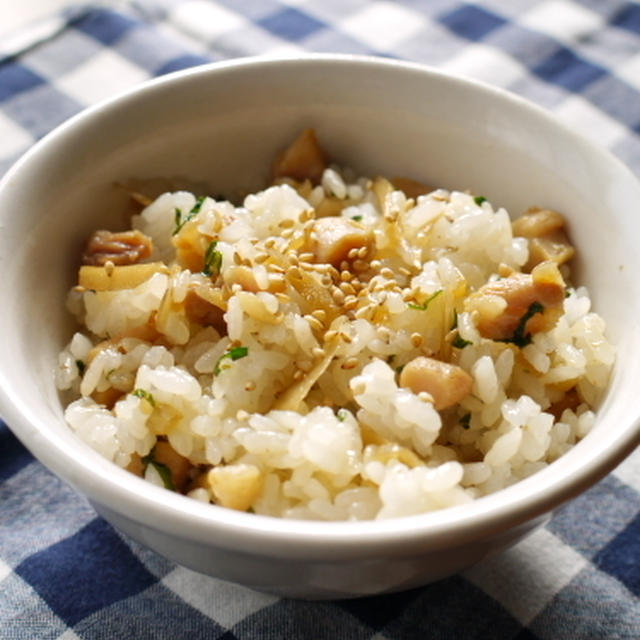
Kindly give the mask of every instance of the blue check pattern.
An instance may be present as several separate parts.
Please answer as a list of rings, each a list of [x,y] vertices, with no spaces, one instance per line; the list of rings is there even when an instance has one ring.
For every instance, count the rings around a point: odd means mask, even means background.
[[[549,523],[515,547],[455,577],[409,592],[342,602],[313,603],[289,601],[205,577],[171,563],[113,530],[83,499],[34,460],[4,424],[0,423],[0,639],[144,639],[209,638],[236,640],[269,638],[395,640],[407,638],[524,639],[640,638],[640,451],[633,455],[603,481],[556,513]],[[608,148],[640,175],[640,3],[618,0],[530,0],[459,2],[452,0],[289,0],[139,0],[121,4],[118,12],[99,6],[75,6],[50,18],[38,38],[15,47],[0,43],[0,175],[41,136],[86,106],[154,76],[211,61],[256,54],[294,54],[305,51],[373,54],[420,62],[499,85],[541,105],[597,143]]]

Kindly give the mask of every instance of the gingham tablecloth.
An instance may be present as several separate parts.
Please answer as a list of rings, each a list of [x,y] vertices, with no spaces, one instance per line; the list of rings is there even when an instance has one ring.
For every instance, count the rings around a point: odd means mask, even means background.
[[[404,593],[343,602],[313,603],[284,600],[210,578],[175,565],[115,532],[81,497],[42,467],[0,422],[0,638],[178,639],[183,638],[265,639],[269,638],[394,640],[404,638],[521,639],[640,638],[640,451],[631,457],[602,482],[558,512],[548,525],[515,547],[456,577]],[[616,154],[640,174],[640,3],[615,0],[520,0],[465,3],[452,1],[276,0],[141,0],[128,3],[76,6],[0,43],[0,174],[36,140],[86,106],[154,76],[212,60],[251,55],[309,51],[377,54],[426,63],[505,87],[553,111],[561,119]]]

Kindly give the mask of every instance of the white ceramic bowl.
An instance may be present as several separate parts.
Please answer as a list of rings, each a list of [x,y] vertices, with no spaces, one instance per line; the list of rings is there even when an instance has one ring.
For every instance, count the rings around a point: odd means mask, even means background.
[[[368,58],[317,56],[283,60],[253,59],[201,67],[159,79],[91,109],[69,121],[29,151],[0,184],[1,265],[0,412],[15,433],[44,464],[89,497],[96,510],[119,529],[171,559],[202,572],[270,592],[312,598],[347,597],[409,588],[449,575],[518,540],[543,522],[552,510],[602,478],[639,442],[640,317],[639,184],[627,169],[540,110],[507,93],[413,65]],[[127,196],[112,184],[133,177],[182,176],[208,182],[215,192],[263,185],[273,153],[305,126],[314,126],[333,157],[365,174],[407,175],[440,186],[471,190],[516,213],[533,204],[558,209],[567,215],[573,240],[578,247],[577,280],[589,286],[595,307],[607,319],[610,339],[620,347],[614,375],[593,431],[563,458],[519,484],[466,506],[415,517],[367,523],[325,523],[278,520],[205,505],[149,484],[106,461],[80,441],[67,427],[52,375],[57,354],[73,330],[64,305],[66,290],[72,285],[81,244],[94,228],[124,224],[119,215]]]

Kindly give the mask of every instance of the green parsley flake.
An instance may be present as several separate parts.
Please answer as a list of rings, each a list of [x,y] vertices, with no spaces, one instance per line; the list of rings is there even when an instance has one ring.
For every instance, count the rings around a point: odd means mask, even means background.
[[[339,421],[342,422],[346,419],[348,414],[346,410],[342,408],[337,411],[336,416]]]
[[[131,396],[132,395],[145,400],[153,407],[156,407],[156,402],[152,394],[144,389],[138,388],[131,392]]]
[[[453,347],[460,349],[462,349],[469,345],[473,344],[472,342],[462,338],[458,332],[456,336],[451,343]]]
[[[247,356],[249,352],[249,348],[244,346],[238,346],[230,349],[219,358],[214,371],[214,375],[218,375],[223,369],[228,367],[223,367],[222,364],[223,360],[228,359],[235,361],[243,358]]]
[[[483,196],[475,196],[474,199],[474,201],[477,206],[481,206],[483,203],[487,201],[487,199]]]
[[[172,235],[176,235],[184,226],[188,222],[192,219],[199,213],[206,196],[199,196],[196,200],[196,202],[192,208],[184,217],[181,208],[175,208],[174,217],[175,227]]]
[[[431,296],[427,298],[425,302],[422,304],[408,303],[408,307],[412,309],[419,310],[426,310],[431,302],[437,297],[445,290],[441,289],[432,294]]]
[[[203,274],[209,276],[216,276],[220,273],[222,262],[222,253],[216,250],[218,242],[216,241],[212,241],[207,248],[204,259],[204,267],[202,271]]]
[[[175,492],[176,488],[172,477],[171,470],[167,466],[154,460],[151,453],[150,455],[143,458],[143,462],[145,462],[147,466],[150,465],[153,467],[160,477],[162,481],[165,488]]]
[[[471,413],[467,413],[461,417],[459,421],[461,426],[465,429],[469,429],[470,425]]]
[[[512,337],[497,341],[508,343],[512,343],[519,347],[524,347],[531,343],[532,339],[531,334],[526,332],[526,325],[530,318],[539,313],[544,313],[544,307],[539,301],[534,301],[529,307],[526,313],[521,317]]]
[[[358,221],[360,221],[364,218],[363,217],[362,215],[355,215],[351,217],[352,220],[360,222]]]

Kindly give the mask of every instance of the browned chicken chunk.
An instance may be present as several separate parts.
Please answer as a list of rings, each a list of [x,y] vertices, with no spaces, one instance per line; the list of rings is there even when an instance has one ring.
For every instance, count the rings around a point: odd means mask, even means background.
[[[465,311],[477,312],[477,327],[482,336],[495,340],[510,341],[521,346],[527,343],[531,334],[538,332],[550,330],[562,313],[565,294],[565,284],[556,264],[552,262],[545,262],[536,266],[530,274],[516,273],[508,277],[486,284],[469,296],[465,302]]]
[[[553,210],[530,208],[525,214],[513,221],[512,228],[514,236],[526,237],[529,241],[529,259],[524,269],[530,271],[537,265],[546,261],[552,261],[558,264],[562,264],[570,260],[575,252],[564,230],[565,222],[561,214]]]
[[[405,365],[400,375],[400,386],[410,388],[414,393],[427,392],[432,396],[435,409],[440,410],[455,406],[471,392],[473,379],[465,370],[458,366],[431,358],[420,356]]]
[[[302,182],[307,179],[314,183],[319,183],[327,163],[326,157],[319,144],[314,130],[309,128],[304,130],[291,144],[276,157],[272,169],[274,178],[288,177]]]
[[[367,253],[373,248],[374,236],[371,230],[356,222],[342,217],[328,217],[318,219],[313,226],[315,238],[312,244],[312,251],[318,263],[329,263],[336,267],[343,261],[351,259],[350,252],[354,249],[359,250],[366,248]]]
[[[82,256],[82,264],[87,265],[101,266],[108,262],[117,265],[129,265],[134,264],[150,256],[153,248],[152,239],[136,229],[122,232],[112,232],[105,230],[98,230],[90,237]]]

